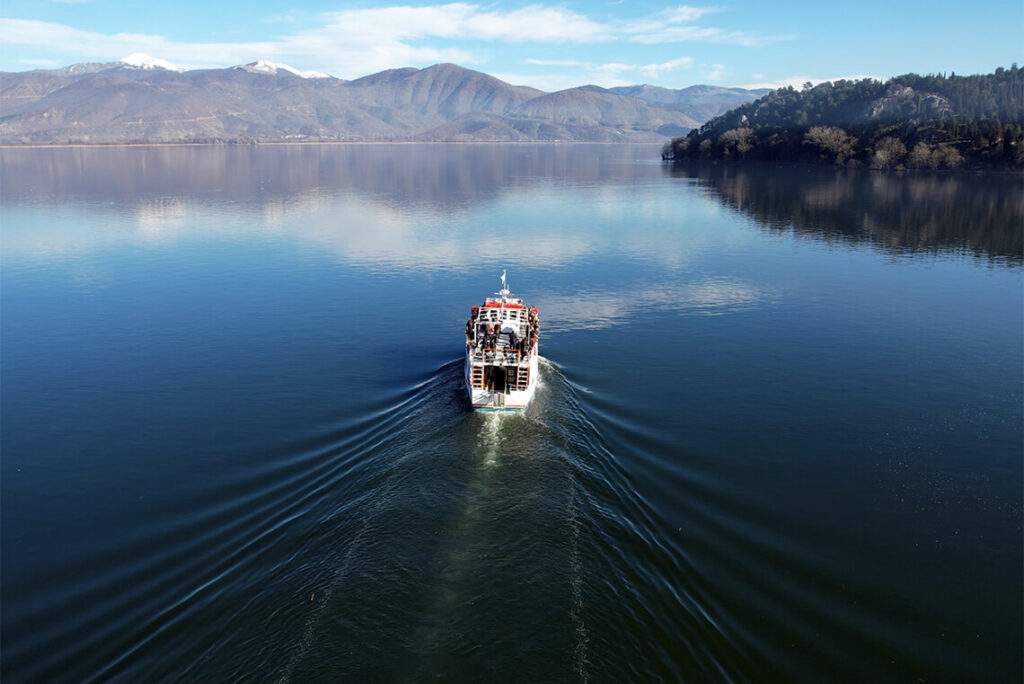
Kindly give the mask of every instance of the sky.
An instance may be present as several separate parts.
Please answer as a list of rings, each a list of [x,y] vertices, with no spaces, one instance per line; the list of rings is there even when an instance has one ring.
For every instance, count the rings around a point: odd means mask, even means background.
[[[265,60],[350,80],[387,69],[451,62],[496,76],[504,81],[550,91],[587,84],[609,87],[644,83],[670,88],[702,84],[747,87],[775,87],[846,78],[887,78],[906,73],[986,73],[1024,61],[1024,2],[1020,0],[869,0],[765,1],[733,0],[687,5],[639,0],[590,0],[586,2],[516,2],[512,1],[425,3],[393,1],[269,0],[177,0],[173,2],[122,2],[114,0],[4,0],[0,5],[0,72],[55,68],[82,62],[109,62],[140,52],[187,69],[225,67]]]

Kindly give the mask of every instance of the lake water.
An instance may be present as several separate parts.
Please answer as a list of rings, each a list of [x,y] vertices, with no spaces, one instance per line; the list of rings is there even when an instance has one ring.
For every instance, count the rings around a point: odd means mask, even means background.
[[[1022,388],[1024,384],[1024,185],[1019,178],[890,174],[783,167],[662,164],[657,147],[376,145],[0,150],[0,421],[2,457],[2,673],[3,682],[170,681],[543,681],[1016,682],[1022,679]],[[472,414],[462,388],[463,327],[470,308],[498,289],[503,268],[514,293],[541,309],[542,387],[525,415]]]

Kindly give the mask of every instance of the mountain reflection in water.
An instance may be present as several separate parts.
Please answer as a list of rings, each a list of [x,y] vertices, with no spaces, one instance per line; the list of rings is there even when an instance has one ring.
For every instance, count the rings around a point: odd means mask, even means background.
[[[661,162],[656,145],[268,145],[264,146],[0,149],[0,466],[2,683],[83,681],[808,682],[1022,681],[1021,473],[1024,310],[1019,179]],[[469,307],[497,288],[503,268],[514,292],[542,310],[544,361],[535,400],[522,416],[483,416],[470,411],[463,386],[463,328]]]

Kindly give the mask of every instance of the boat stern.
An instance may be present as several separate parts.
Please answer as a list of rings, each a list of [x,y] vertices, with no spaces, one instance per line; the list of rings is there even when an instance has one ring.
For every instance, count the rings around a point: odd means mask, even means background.
[[[527,392],[516,392],[504,393],[470,388],[470,400],[474,411],[485,412],[519,412],[524,411],[528,402]]]

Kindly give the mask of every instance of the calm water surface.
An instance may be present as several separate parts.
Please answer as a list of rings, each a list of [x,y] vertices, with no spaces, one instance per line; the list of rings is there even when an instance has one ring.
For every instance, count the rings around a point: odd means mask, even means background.
[[[0,417],[2,496],[2,675],[4,682],[169,681],[781,681],[1020,681],[1022,677],[1022,421],[1024,283],[1021,180],[760,167],[662,165],[653,146],[387,146],[0,150]],[[513,291],[542,310],[542,386],[525,416],[473,415],[461,389],[462,328],[470,306],[496,289],[506,267]]]

